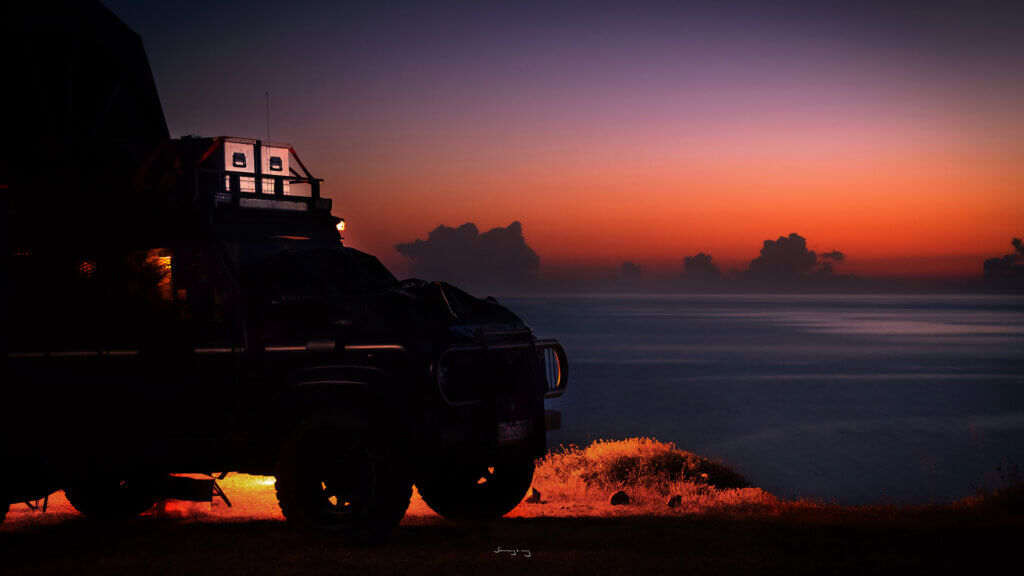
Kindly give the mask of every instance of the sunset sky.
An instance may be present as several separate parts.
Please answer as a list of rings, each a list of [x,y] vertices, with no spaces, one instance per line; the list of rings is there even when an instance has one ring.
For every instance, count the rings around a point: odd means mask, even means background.
[[[819,252],[839,249],[849,256],[839,270],[866,275],[980,276],[983,259],[1010,252],[1010,238],[1024,234],[1024,21],[1014,3],[853,2],[849,3],[741,2],[489,2],[338,5],[331,2],[168,2],[160,6],[128,0],[103,1],[144,39],[172,135],[231,135],[266,138],[264,91],[270,90],[271,140],[292,142],[311,170],[326,179],[325,192],[348,223],[347,244],[376,254],[400,276],[409,264],[392,246],[426,236],[435,226],[475,222],[481,231],[520,220],[527,242],[541,257],[541,270],[612,268],[630,259],[656,274],[678,274],[683,256],[709,252],[723,268],[744,268],[766,239],[798,231]]]

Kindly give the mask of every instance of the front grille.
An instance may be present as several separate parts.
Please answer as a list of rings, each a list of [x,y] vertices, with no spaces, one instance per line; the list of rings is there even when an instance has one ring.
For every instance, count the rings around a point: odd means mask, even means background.
[[[538,381],[539,362],[533,347],[528,345],[513,347],[451,349],[442,356],[437,369],[437,378],[440,391],[447,402],[454,405],[477,403],[500,399],[531,396]]]

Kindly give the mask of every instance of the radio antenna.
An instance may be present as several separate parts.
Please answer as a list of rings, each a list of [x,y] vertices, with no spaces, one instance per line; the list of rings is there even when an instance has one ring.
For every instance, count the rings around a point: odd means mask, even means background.
[[[271,140],[270,139],[270,120],[269,97],[269,90],[265,90],[265,95],[266,120],[267,141]]]

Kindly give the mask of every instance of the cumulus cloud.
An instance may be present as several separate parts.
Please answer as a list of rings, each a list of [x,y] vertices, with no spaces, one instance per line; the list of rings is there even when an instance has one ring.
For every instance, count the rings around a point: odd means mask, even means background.
[[[795,279],[812,271],[816,267],[818,260],[814,251],[807,249],[806,240],[798,234],[792,233],[787,237],[780,236],[777,240],[765,240],[759,256],[750,262],[747,272],[748,276],[759,279],[772,280],[788,280]]]
[[[612,276],[607,284],[599,289],[625,290],[637,290],[643,285],[643,270],[642,266],[631,261],[623,261],[616,274]]]
[[[529,282],[540,265],[540,258],[526,243],[520,222],[516,221],[505,227],[500,226],[481,234],[474,223],[467,223],[455,228],[442,225],[431,231],[426,240],[418,239],[412,242],[396,244],[395,250],[412,260],[412,272],[414,276],[428,280],[440,280],[472,288],[520,287]]]
[[[792,233],[787,236],[781,236],[775,240],[765,240],[759,256],[750,262],[748,269],[740,275],[743,280],[761,285],[792,286],[814,284],[832,284],[839,280],[850,278],[835,274],[835,264],[844,260],[846,255],[836,249],[819,255],[813,250],[808,250],[806,239],[796,233]]]
[[[983,267],[985,281],[989,286],[1000,289],[1008,289],[1016,291],[1024,291],[1024,241],[1020,238],[1015,238],[1011,241],[1015,251],[1006,255],[985,260]]]
[[[729,279],[715,264],[711,255],[702,252],[695,255],[684,257],[681,279],[681,287],[685,290],[715,290],[724,287]]]
[[[626,261],[622,263],[620,271],[620,277],[625,280],[630,281],[639,281],[642,276],[642,266],[630,261]]]
[[[722,278],[722,274],[719,268],[713,262],[713,256],[702,252],[692,256],[688,256],[684,258],[684,267],[683,274],[685,278],[695,280],[717,280]]]

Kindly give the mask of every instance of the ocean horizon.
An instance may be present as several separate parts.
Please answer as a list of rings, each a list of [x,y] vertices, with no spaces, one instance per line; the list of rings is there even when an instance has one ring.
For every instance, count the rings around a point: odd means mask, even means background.
[[[556,337],[565,345],[570,361],[569,389],[564,397],[547,401],[563,413],[563,428],[549,434],[549,446],[586,445],[595,440],[645,436],[676,444],[680,448],[720,460],[742,472],[753,484],[788,498],[810,498],[843,504],[914,504],[947,502],[999,487],[1024,460],[1024,298],[1010,295],[618,294],[556,295],[501,298],[542,337]]]

